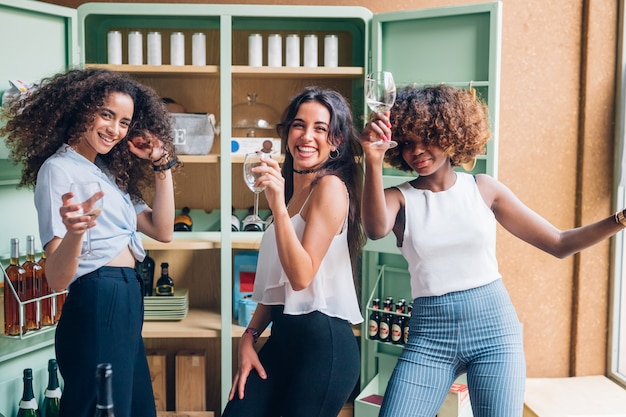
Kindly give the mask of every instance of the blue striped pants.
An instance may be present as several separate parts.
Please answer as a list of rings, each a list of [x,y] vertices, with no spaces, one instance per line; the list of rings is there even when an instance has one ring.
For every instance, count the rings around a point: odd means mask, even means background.
[[[437,296],[416,298],[413,303],[408,342],[405,346],[391,377],[385,393],[379,417],[435,417],[448,392],[449,388],[457,376],[466,373],[473,413],[474,417],[522,417],[526,371],[521,326],[502,280],[498,279],[490,284],[473,289]]]

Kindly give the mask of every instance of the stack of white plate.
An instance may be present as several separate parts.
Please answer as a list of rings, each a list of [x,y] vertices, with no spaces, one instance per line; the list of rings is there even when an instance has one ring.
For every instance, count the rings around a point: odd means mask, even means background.
[[[144,320],[149,321],[181,320],[186,317],[189,308],[188,297],[188,289],[182,289],[176,288],[174,296],[152,296],[144,297]]]

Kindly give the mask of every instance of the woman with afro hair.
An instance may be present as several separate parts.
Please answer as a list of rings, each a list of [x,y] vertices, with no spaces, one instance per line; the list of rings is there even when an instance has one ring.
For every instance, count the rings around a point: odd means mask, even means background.
[[[495,255],[496,222],[518,238],[556,257],[566,257],[612,236],[623,229],[626,223],[623,211],[586,226],[560,231],[524,204],[503,184],[486,174],[471,175],[454,168],[471,162],[484,148],[490,136],[487,107],[469,91],[440,85],[422,88],[410,86],[401,89],[390,112],[373,116],[360,137],[365,156],[366,177],[362,203],[362,217],[366,234],[370,239],[379,239],[393,231],[397,246],[408,264],[413,302],[408,339],[389,381],[379,415],[383,417],[412,416],[435,417],[456,377],[466,372],[472,408],[474,417],[521,417],[523,412],[525,365],[521,325],[502,281]],[[416,173],[417,177],[397,186],[384,189],[382,178],[383,160],[399,170]],[[370,147],[370,141],[393,138],[399,143],[398,148]]]
[[[113,366],[113,399],[117,417],[156,416],[155,405],[141,331],[143,322],[142,286],[134,268],[136,260],[141,261],[146,256],[138,231],[162,242],[171,241],[175,206],[171,171],[179,165],[174,151],[169,112],[155,92],[123,74],[100,69],[73,69],[44,80],[37,88],[9,102],[1,111],[6,124],[0,133],[6,136],[11,158],[23,166],[20,186],[33,188],[38,216],[40,237],[47,256],[46,275],[50,287],[55,290],[70,289],[56,330],[55,349],[60,371],[65,383],[61,406],[61,417],[86,417],[94,415],[96,404],[96,366],[106,361]],[[73,182],[98,181],[102,190],[85,201],[76,201],[69,188]],[[88,229],[91,233],[92,247],[100,259],[86,260],[78,258],[85,246],[85,233]],[[103,210],[96,216],[81,215],[80,208],[102,198],[104,202]],[[146,205],[142,191],[149,191],[153,207]]]

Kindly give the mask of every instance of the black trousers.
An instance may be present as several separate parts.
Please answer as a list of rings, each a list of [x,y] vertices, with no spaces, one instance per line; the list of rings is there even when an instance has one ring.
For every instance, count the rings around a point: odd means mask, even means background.
[[[286,315],[282,313],[282,306],[272,307],[272,332],[268,340],[259,352],[259,357],[269,377],[264,381],[253,370],[247,381],[243,400],[239,400],[237,394],[227,405],[222,417],[336,417],[354,389],[358,380],[360,365],[358,346],[350,325],[347,321],[327,316],[319,312],[315,312],[303,315]]]
[[[112,363],[113,374],[112,379],[114,408],[116,417],[156,417],[155,405],[148,365],[141,333],[143,322],[142,286],[133,268],[103,267],[79,278],[71,285],[56,332],[55,347],[59,370],[65,383],[61,400],[61,417],[90,417],[94,415],[96,400],[96,383],[95,374],[97,363]]]

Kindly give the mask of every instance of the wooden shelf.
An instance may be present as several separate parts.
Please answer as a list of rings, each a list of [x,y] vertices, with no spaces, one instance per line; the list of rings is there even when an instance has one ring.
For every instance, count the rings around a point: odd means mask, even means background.
[[[293,78],[358,78],[364,76],[364,71],[362,67],[257,67],[233,65],[232,72],[235,77],[241,78],[241,76],[253,76],[256,78],[283,78],[286,76]]]
[[[233,65],[231,68],[233,76],[237,77],[242,76],[253,76],[257,78],[283,78],[287,76],[294,78],[358,78],[364,76],[364,69],[360,67],[256,67],[241,65]],[[188,65],[179,66],[167,65],[154,66],[152,65],[132,65],[124,64],[120,65],[104,64],[92,64],[85,64],[85,68],[99,68],[135,74],[170,74],[174,75],[187,74],[210,75],[215,76],[219,76],[219,66],[215,65],[198,66]]]
[[[221,336],[221,317],[219,313],[211,311],[196,309],[190,309],[186,318],[180,321],[144,321],[142,334],[143,338],[216,338]],[[232,338],[239,338],[243,332],[245,328],[236,324],[232,324]],[[360,336],[361,331],[359,325],[352,326],[355,336]],[[261,337],[269,337],[271,329],[267,328],[261,335]]]
[[[217,338],[221,336],[221,317],[219,313],[206,310],[194,309],[190,309],[185,319],[178,321],[144,321],[142,334],[143,338]],[[233,337],[238,337],[244,332],[244,327],[232,324],[232,333]],[[270,331],[268,328],[261,336],[269,336]]]
[[[124,64],[120,65],[104,64],[86,64],[85,68],[99,68],[134,74],[170,74],[174,75],[187,74],[210,75],[215,76],[219,76],[219,67],[215,65],[198,66],[188,65],[181,66],[165,65],[156,66],[150,65],[130,65]]]
[[[145,250],[196,250],[217,249],[221,248],[221,241],[222,237],[219,231],[211,232],[174,232],[174,237],[172,241],[168,243],[159,242],[142,234],[142,241]],[[263,232],[232,232],[231,235],[232,248],[237,249],[257,250],[259,248]]]

